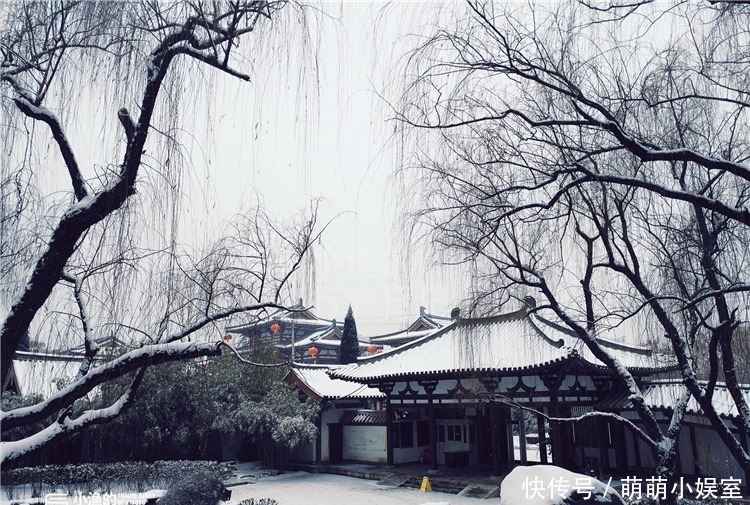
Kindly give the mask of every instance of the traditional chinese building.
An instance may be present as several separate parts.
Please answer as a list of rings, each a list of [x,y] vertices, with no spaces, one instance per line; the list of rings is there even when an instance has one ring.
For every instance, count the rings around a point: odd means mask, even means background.
[[[704,477],[720,479],[732,477],[741,479],[743,488],[747,489],[750,479],[750,474],[746,474],[724,444],[695,399],[691,397],[688,403],[681,427],[678,446],[677,471],[679,475],[689,477]],[[666,426],[682,392],[682,382],[679,378],[651,380],[641,386],[642,394],[646,405],[654,411],[659,422]],[[631,432],[625,441],[625,445],[619,451],[629,463],[629,475],[644,473],[649,476],[653,475],[655,464],[651,452],[643,441],[634,438]],[[744,447],[748,447],[748,441],[739,435],[738,425],[741,421],[738,413],[736,404],[724,383],[718,382],[715,387],[712,402],[718,414],[731,429]],[[638,424],[638,418],[627,395],[621,393],[607,396],[597,406],[597,410],[616,412]],[[745,386],[743,390],[745,398],[750,402],[750,386]],[[645,469],[641,473],[637,469]]]
[[[260,338],[265,339],[272,343],[280,354],[286,358],[297,363],[310,363],[333,364],[339,363],[339,354],[343,327],[339,326],[336,319],[326,319],[318,317],[310,310],[305,308],[301,299],[298,303],[288,310],[282,309],[277,310],[259,321],[248,324],[226,327],[227,334],[233,337],[235,347],[240,350],[249,345],[250,340]]]
[[[320,405],[321,411],[316,421],[318,432],[315,444],[304,448],[299,457],[300,461],[320,463],[324,462],[337,463],[343,460],[356,460],[378,462],[385,462],[386,435],[384,414],[380,408],[385,395],[378,390],[359,383],[334,378],[328,373],[342,365],[301,365],[297,364],[283,380],[294,385],[306,396]]]
[[[385,460],[387,464],[428,461],[434,470],[441,464],[452,466],[490,465],[497,475],[508,465],[533,461],[548,462],[576,470],[597,469],[609,473],[622,473],[637,466],[637,456],[623,449],[634,436],[620,423],[604,419],[593,419],[584,433],[573,423],[550,423],[544,417],[571,417],[592,410],[607,399],[622,394],[613,373],[573,334],[532,312],[533,300],[517,311],[493,317],[464,319],[459,317],[439,328],[389,351],[360,359],[357,364],[330,370],[332,377],[365,385],[384,393]],[[674,370],[673,359],[647,349],[601,338],[599,342],[623,364],[639,382],[643,383]]]

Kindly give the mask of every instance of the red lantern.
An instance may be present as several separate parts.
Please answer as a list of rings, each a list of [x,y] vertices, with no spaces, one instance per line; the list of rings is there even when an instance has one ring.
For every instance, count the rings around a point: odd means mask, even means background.
[[[224,338],[224,340],[228,342],[228,341],[232,339],[232,336],[230,334],[226,334],[223,338]]]
[[[310,347],[307,352],[311,357],[316,358],[317,354],[318,356],[319,350],[315,347]]]
[[[367,351],[372,354],[376,353],[378,349],[377,346],[373,345],[371,345],[367,347]]]
[[[277,334],[278,333],[280,329],[280,325],[277,323],[273,323],[270,327],[271,331],[275,334]]]

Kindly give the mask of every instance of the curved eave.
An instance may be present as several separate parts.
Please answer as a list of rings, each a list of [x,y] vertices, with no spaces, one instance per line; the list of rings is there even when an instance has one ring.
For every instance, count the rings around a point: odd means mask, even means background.
[[[440,336],[454,328],[457,322],[456,321],[446,326],[442,327],[431,333],[414,339],[400,346],[369,356],[357,357],[357,363],[368,363],[382,360],[396,354],[398,354],[417,346],[428,340],[436,338]]]
[[[679,364],[673,364],[675,365],[663,366],[653,366],[625,367],[631,374],[640,375],[648,375],[673,372],[679,370]],[[610,375],[615,375],[618,373],[602,363],[593,363],[577,353],[576,357],[581,365],[586,368],[596,371],[598,373],[604,373]]]
[[[357,395],[345,396],[333,397],[329,396],[325,396],[323,400],[333,402],[348,400],[354,401],[363,400],[383,400],[386,396],[383,394],[379,394],[365,395],[355,394]]]
[[[535,364],[522,367],[507,367],[503,368],[491,367],[481,367],[437,370],[426,372],[413,372],[398,374],[390,374],[356,377],[349,375],[332,374],[335,378],[366,384],[370,384],[380,382],[425,380],[448,379],[490,376],[516,376],[520,373],[533,373],[542,372],[568,361],[572,361],[576,357],[568,355],[540,364]]]
[[[293,385],[298,388],[308,397],[312,399],[316,403],[320,405],[325,398],[319,394],[303,380],[294,374],[290,371],[282,380],[282,381]]]
[[[674,411],[674,407],[667,405],[649,405],[648,408],[653,411],[657,411],[663,413],[669,418]],[[636,412],[634,407],[629,403],[623,408],[618,408],[612,407],[601,409],[608,412],[622,411],[623,410],[630,412]],[[726,420],[735,420],[739,418],[740,415],[722,412],[717,412],[719,417]],[[696,410],[688,407],[685,412],[686,414],[706,417],[702,410]]]

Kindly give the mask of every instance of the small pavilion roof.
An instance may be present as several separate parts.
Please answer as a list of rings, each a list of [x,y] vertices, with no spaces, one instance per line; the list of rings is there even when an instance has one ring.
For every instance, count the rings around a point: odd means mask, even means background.
[[[266,331],[268,326],[274,322],[280,323],[284,325],[294,325],[298,327],[322,328],[326,328],[333,325],[337,325],[335,319],[330,320],[318,317],[310,310],[305,308],[301,299],[297,303],[288,309],[277,309],[269,314],[259,319],[249,323],[226,326],[225,331],[231,333],[244,333],[257,328],[262,328]]]
[[[335,378],[329,375],[330,370],[338,368],[344,365],[308,365],[296,364],[287,375],[284,380],[297,386],[309,396],[318,402],[325,400],[358,399],[375,399],[384,397],[383,393],[376,389],[358,383]]]
[[[94,339],[95,344],[99,347],[104,348],[121,348],[127,346],[127,343],[114,335],[108,335]],[[68,354],[81,356],[85,355],[85,345],[83,343],[68,350]]]
[[[341,330],[336,326],[330,326],[314,333],[307,337],[295,342],[295,348],[299,349],[312,347],[313,346],[321,346],[331,348],[340,348],[341,342]],[[277,347],[284,349],[291,349],[291,344],[287,345],[280,345]]]
[[[38,394],[45,398],[49,397],[65,386],[75,378],[79,370],[82,360],[80,356],[61,355],[19,351],[14,354],[12,365],[12,371],[19,393],[24,396]]]
[[[406,343],[436,332],[441,328],[452,322],[450,318],[427,313],[425,307],[420,307],[420,316],[408,326],[405,329],[390,333],[370,337],[370,343],[378,345],[398,345]]]

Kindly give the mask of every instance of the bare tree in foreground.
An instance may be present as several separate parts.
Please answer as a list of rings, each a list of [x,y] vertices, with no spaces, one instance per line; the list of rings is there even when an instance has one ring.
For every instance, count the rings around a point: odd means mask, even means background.
[[[734,341],[738,327],[747,317],[750,171],[748,123],[747,7],[689,3],[606,5],[569,2],[533,5],[472,2],[455,10],[455,25],[438,29],[408,58],[406,94],[397,108],[408,139],[418,139],[418,154],[413,161],[425,194],[418,217],[449,263],[467,263],[473,266],[476,310],[490,310],[511,297],[542,296],[538,310],[551,315],[581,339],[601,361],[616,372],[644,426],[641,435],[654,451],[660,473],[673,476],[677,435],[686,403],[692,394],[741,467],[750,472],[750,456],[739,441],[750,436],[750,411],[738,380]],[[597,343],[602,334],[628,326],[645,330],[653,340],[668,341],[686,388],[675,404],[669,427],[661,428],[631,375]],[[718,386],[728,388],[741,419],[736,427],[720,416],[711,400]]]
[[[70,344],[77,339],[85,344],[85,355],[78,376],[54,395],[37,404],[0,413],[3,431],[53,417],[45,429],[22,440],[1,442],[2,461],[12,460],[85,426],[114,418],[132,399],[147,366],[163,362],[219,354],[223,345],[216,323],[230,316],[278,306],[282,292],[320,234],[315,211],[287,229],[278,228],[261,210],[239,219],[231,235],[202,253],[179,247],[174,231],[180,215],[180,171],[187,168],[173,134],[183,110],[178,99],[204,77],[226,74],[249,82],[250,76],[235,64],[244,62],[237,46],[255,31],[258,38],[274,36],[268,28],[285,1],[173,2],[145,1],[133,2],[30,2],[5,4],[1,9],[0,76],[6,163],[2,164],[1,266],[3,275],[2,298],[6,309],[0,332],[2,347],[2,378],[6,377],[24,335],[41,331]],[[66,134],[66,123],[80,123],[89,102],[104,107],[85,120],[84,129],[105,131],[107,121],[119,122],[121,134],[110,150],[94,149],[96,158],[106,160],[102,166],[85,162],[86,150]],[[72,405],[97,387],[126,374],[133,374],[129,387],[113,404],[72,417]],[[143,345],[103,363],[95,339],[112,333]],[[105,109],[110,102],[137,103],[134,111],[118,105]],[[62,171],[68,181],[67,188],[54,185]]]

